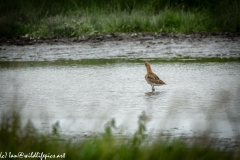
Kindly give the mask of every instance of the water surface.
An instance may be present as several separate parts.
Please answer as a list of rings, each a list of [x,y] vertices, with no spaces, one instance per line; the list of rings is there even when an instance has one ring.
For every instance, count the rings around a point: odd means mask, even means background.
[[[47,62],[16,63],[12,62],[7,65],[1,65],[0,72],[0,100],[1,112],[11,107],[19,109],[21,114],[24,119],[31,119],[40,130],[47,131],[51,131],[51,125],[57,121],[59,121],[62,133],[84,134],[90,132],[99,132],[103,131],[105,123],[113,118],[115,119],[117,125],[123,133],[133,133],[137,128],[138,117],[144,112],[148,118],[147,128],[149,133],[158,133],[161,131],[176,134],[174,135],[200,133],[206,130],[210,130],[212,134],[222,137],[231,137],[239,134],[240,112],[240,63],[236,62],[221,63],[215,62],[198,63],[196,62],[177,62],[169,63],[158,61],[151,63],[153,71],[168,85],[157,87],[155,92],[151,92],[151,86],[147,84],[144,78],[146,71],[143,59],[135,62],[129,61],[124,61],[120,63],[110,60],[105,60],[98,64],[93,65],[86,63],[68,61],[51,63]]]

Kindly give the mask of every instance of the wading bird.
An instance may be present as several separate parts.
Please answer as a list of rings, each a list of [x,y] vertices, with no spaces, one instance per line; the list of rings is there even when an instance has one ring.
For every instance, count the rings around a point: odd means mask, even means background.
[[[149,62],[145,62],[145,64],[147,71],[147,75],[146,73],[145,78],[148,84],[149,83],[152,87],[152,91],[155,91],[154,85],[155,86],[165,85],[165,81],[164,83],[157,75],[153,73],[150,65]]]

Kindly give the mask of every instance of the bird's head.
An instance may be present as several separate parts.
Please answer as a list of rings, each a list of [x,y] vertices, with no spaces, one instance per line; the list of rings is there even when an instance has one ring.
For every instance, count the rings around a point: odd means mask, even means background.
[[[146,67],[150,65],[149,62],[146,61],[145,64]]]

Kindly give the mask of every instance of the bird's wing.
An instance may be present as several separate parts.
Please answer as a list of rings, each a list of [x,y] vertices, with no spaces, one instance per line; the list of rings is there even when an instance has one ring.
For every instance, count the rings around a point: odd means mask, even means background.
[[[148,80],[152,83],[160,84],[164,84],[166,83],[162,81],[156,74],[152,73],[147,75]]]

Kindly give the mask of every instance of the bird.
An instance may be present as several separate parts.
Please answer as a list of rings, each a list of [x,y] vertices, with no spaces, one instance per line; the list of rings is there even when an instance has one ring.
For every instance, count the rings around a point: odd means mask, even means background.
[[[145,78],[148,84],[149,83],[152,87],[152,92],[156,91],[155,90],[154,86],[156,86],[165,85],[166,83],[159,78],[155,73],[153,73],[149,62],[145,62],[145,64],[147,71],[147,75],[146,73]]]

